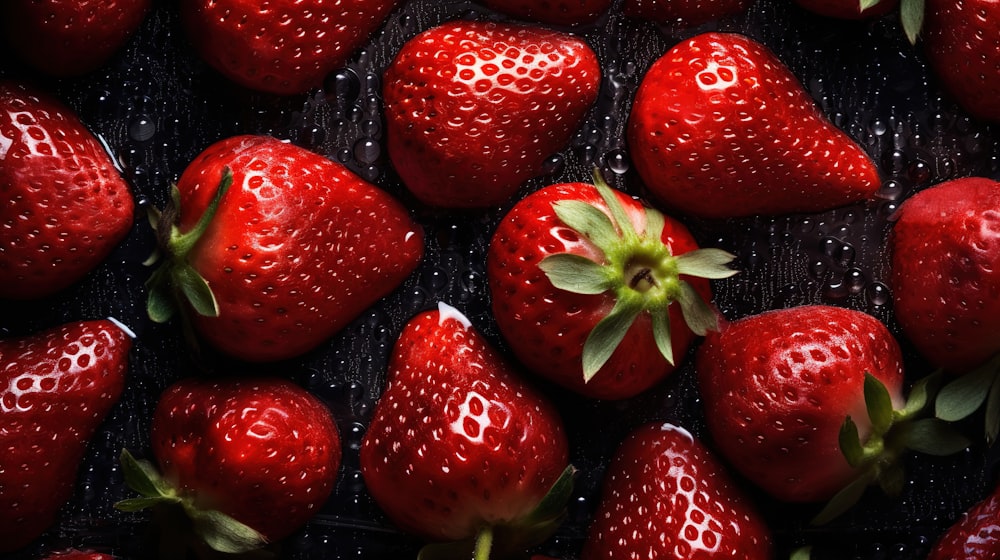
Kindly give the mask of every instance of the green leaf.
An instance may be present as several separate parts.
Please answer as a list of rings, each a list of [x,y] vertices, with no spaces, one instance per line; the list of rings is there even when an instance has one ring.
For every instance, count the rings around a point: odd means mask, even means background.
[[[583,349],[583,369],[585,382],[589,381],[609,359],[641,311],[643,306],[641,299],[624,297],[618,299],[612,311],[597,324],[588,336]]]
[[[217,317],[219,313],[219,307],[212,291],[205,279],[192,267],[186,264],[178,266],[174,269],[174,279],[178,287],[194,310],[201,315],[209,317]]]
[[[997,371],[991,367],[980,367],[956,378],[941,389],[937,396],[935,404],[935,416],[943,420],[952,422],[964,419],[974,413],[985,401],[992,385],[997,376]]]
[[[874,433],[879,434],[886,434],[893,422],[893,407],[890,394],[883,383],[873,375],[866,372],[864,380],[864,394],[867,411]]]
[[[649,238],[661,241],[664,228],[665,228],[665,219],[662,213],[654,209],[645,207],[646,225],[644,235]]]
[[[150,462],[136,459],[127,449],[122,449],[119,458],[123,473],[124,480],[127,486],[144,497],[157,497],[174,496],[174,491]]]
[[[671,335],[671,329],[669,313],[669,307],[664,307],[651,310],[651,315],[654,340],[661,354],[669,364],[674,365],[674,356]]]
[[[142,497],[138,498],[131,498],[118,501],[114,504],[114,508],[120,511],[129,512],[136,512],[153,507],[168,502],[179,502],[179,499],[169,499],[165,497]]]
[[[726,266],[734,260],[735,256],[721,249],[709,248],[702,248],[676,256],[678,273],[693,276],[711,279],[721,279],[730,277],[740,272]]]
[[[900,9],[900,14],[902,26],[908,39],[911,44],[915,45],[924,22],[925,0],[901,0]]]
[[[841,426],[839,434],[839,445],[842,453],[850,466],[856,469],[862,462],[865,455],[856,424],[850,416],[847,416]]]
[[[553,209],[557,217],[567,226],[591,242],[605,253],[617,244],[620,239],[620,234],[608,215],[600,209],[583,201],[575,200],[561,200],[553,204]]]
[[[709,330],[718,331],[718,318],[713,309],[709,306],[689,283],[681,281],[680,286],[680,293],[678,299],[685,321],[691,331],[700,336],[704,336]]]
[[[933,400],[940,386],[943,371],[939,370],[931,374],[918,380],[911,388],[906,404],[901,410],[897,411],[895,416],[897,420],[906,420],[924,412],[926,408]]]
[[[845,512],[855,505],[861,498],[869,485],[874,481],[875,476],[873,471],[866,471],[832,497],[822,510],[815,516],[811,522],[814,525],[823,525],[831,521]]]
[[[995,379],[992,385],[987,398],[986,405],[984,433],[987,445],[992,445],[997,439],[998,433],[1000,433],[1000,380]]]
[[[625,239],[636,238],[637,234],[632,223],[617,196],[616,191],[610,188],[597,171],[595,171],[595,186],[602,197],[611,215],[613,221]]]
[[[883,471],[879,474],[878,481],[880,487],[885,494],[889,496],[898,496],[902,491],[905,485],[905,473],[903,468],[898,462],[890,465]]]
[[[577,469],[570,464],[564,470],[550,488],[539,504],[518,524],[529,526],[547,522],[560,517],[565,510],[574,488],[574,481]]]
[[[860,0],[859,4],[860,12],[864,12],[878,5],[882,0]]]
[[[791,553],[789,560],[810,560],[812,547],[802,547],[795,550]]]
[[[191,507],[186,509],[194,525],[195,530],[210,547],[219,552],[235,554],[246,553],[261,548],[267,544],[266,538],[254,529],[223,513],[215,510],[201,510]]]
[[[152,321],[159,323],[165,323],[170,320],[177,311],[175,300],[170,290],[169,283],[161,280],[166,275],[166,269],[162,268],[154,272],[147,283],[148,291],[146,308],[147,314]]]
[[[959,452],[969,447],[971,441],[959,432],[951,425],[937,418],[925,418],[913,422],[908,426],[905,436],[905,446],[909,449],[923,453],[938,456],[948,456]]]
[[[599,294],[607,291],[610,287],[607,268],[583,256],[567,253],[560,253],[547,256],[538,265],[555,287],[569,292],[581,294]]]

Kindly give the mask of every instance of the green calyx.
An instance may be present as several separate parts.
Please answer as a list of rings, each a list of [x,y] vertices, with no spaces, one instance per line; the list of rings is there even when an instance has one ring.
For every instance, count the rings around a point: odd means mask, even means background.
[[[171,201],[163,211],[150,210],[150,221],[157,235],[158,249],[144,264],[151,266],[160,261],[159,266],[145,283],[148,290],[147,313],[153,321],[162,323],[170,320],[179,309],[183,310],[177,301],[187,301],[197,314],[213,317],[218,316],[219,308],[213,293],[207,282],[190,264],[188,256],[209,226],[217,211],[221,200],[233,182],[233,174],[227,166],[223,173],[213,198],[196,224],[191,230],[182,233],[177,226],[180,204],[180,194],[175,184],[171,190]]]
[[[894,409],[890,395],[884,384],[870,373],[866,373],[864,383],[864,396],[867,415],[871,424],[871,432],[863,443],[857,425],[849,415],[840,428],[839,445],[847,463],[858,471],[858,476],[833,497],[812,521],[814,525],[823,525],[845,512],[861,498],[868,486],[876,484],[888,495],[898,495],[903,489],[905,479],[900,459],[904,452],[910,450],[937,456],[946,456],[965,450],[972,443],[948,423],[928,415],[940,384],[940,374],[936,373],[918,381],[911,389],[909,398],[902,408]]]
[[[556,215],[565,225],[590,242],[600,251],[603,258],[598,262],[579,255],[564,253],[549,255],[538,264],[555,287],[574,293],[591,295],[609,293],[614,296],[615,304],[609,314],[600,321],[589,334],[583,349],[583,372],[585,381],[589,381],[605,364],[640,314],[649,313],[656,345],[668,363],[674,364],[669,308],[675,301],[679,304],[687,326],[700,336],[718,328],[717,316],[709,305],[682,276],[721,279],[738,273],[726,266],[736,257],[720,249],[700,249],[675,256],[661,239],[666,218],[655,209],[645,208],[645,230],[638,232],[616,195],[596,171],[593,182],[608,210],[577,200],[565,200],[552,204]]]
[[[153,507],[165,506],[181,508],[190,520],[195,533],[210,547],[219,552],[235,554],[242,554],[260,549],[267,544],[267,539],[257,531],[226,514],[215,510],[205,510],[198,507],[190,496],[182,496],[149,462],[139,460],[126,450],[122,450],[120,459],[126,484],[141,495],[139,497],[122,500],[115,504],[115,508],[127,512],[134,512]]]
[[[473,538],[461,541],[429,544],[423,547],[418,556],[418,560],[497,560],[523,558],[529,549],[540,544],[550,537],[564,520],[566,506],[572,494],[576,469],[570,464],[563,472],[537,506],[527,515],[504,524],[490,525],[483,525]]]
[[[944,421],[955,422],[965,419],[981,408],[985,408],[984,436],[987,444],[992,445],[1000,434],[1000,353],[975,368],[959,375],[942,387],[935,400],[935,416]]]
[[[920,32],[923,26],[925,10],[925,0],[901,0],[900,5],[900,17],[902,26],[906,36],[911,44],[916,44]]]

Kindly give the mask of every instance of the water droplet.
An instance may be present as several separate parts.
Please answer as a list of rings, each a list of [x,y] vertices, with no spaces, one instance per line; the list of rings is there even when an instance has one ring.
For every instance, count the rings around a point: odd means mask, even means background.
[[[884,283],[876,281],[868,285],[867,292],[868,300],[874,305],[879,306],[887,304],[890,300],[891,296],[891,292],[888,286]]]
[[[848,270],[845,274],[844,281],[850,294],[858,294],[863,291],[867,283],[865,276],[862,270],[856,267]]]
[[[366,164],[371,164],[377,161],[381,153],[381,149],[378,143],[373,140],[364,138],[356,141],[354,148],[354,157],[359,163]]]
[[[565,158],[560,154],[555,154],[546,160],[543,165],[543,170],[544,174],[553,175],[561,173],[565,166]]]
[[[337,153],[337,160],[341,163],[345,164],[352,160],[352,151],[348,148],[341,148]]]
[[[606,158],[608,167],[614,174],[623,175],[629,170],[629,162],[625,153],[620,148],[607,153]]]
[[[128,129],[130,137],[134,140],[140,142],[144,142],[149,140],[156,134],[156,124],[149,116],[141,115],[131,122]]]

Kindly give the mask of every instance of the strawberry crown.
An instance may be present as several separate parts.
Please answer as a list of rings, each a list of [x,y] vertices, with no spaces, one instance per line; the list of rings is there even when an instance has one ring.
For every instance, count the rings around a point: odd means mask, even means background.
[[[609,292],[614,296],[615,304],[611,312],[595,325],[585,341],[582,360],[584,380],[589,382],[606,363],[641,313],[650,314],[654,339],[661,354],[669,364],[674,364],[669,307],[675,302],[679,303],[686,325],[696,334],[703,336],[709,330],[718,330],[718,318],[710,306],[682,276],[721,279],[738,273],[726,266],[735,256],[720,249],[700,249],[677,255],[661,240],[667,218],[656,209],[644,208],[646,228],[639,233],[614,192],[595,170],[594,184],[608,210],[577,200],[564,200],[553,203],[554,213],[562,222],[596,247],[603,257],[601,263],[572,253],[556,253],[544,258],[538,265],[555,287],[572,293],[594,295]]]
[[[941,375],[939,371],[916,382],[911,389],[908,400],[902,408],[894,409],[891,397],[885,385],[871,373],[866,373],[863,388],[866,411],[872,431],[863,443],[857,425],[850,415],[846,417],[839,432],[839,446],[848,464],[858,472],[857,476],[834,496],[812,521],[814,525],[825,524],[845,512],[860,500],[868,486],[876,484],[888,495],[898,495],[903,489],[905,478],[901,457],[905,451],[910,450],[937,456],[953,455],[967,448],[971,442],[945,421],[927,415],[939,387]]]

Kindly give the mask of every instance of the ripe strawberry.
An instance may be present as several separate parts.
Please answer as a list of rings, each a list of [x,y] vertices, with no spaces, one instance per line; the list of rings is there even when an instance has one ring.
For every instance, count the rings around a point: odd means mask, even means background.
[[[127,484],[143,496],[116,503],[119,510],[134,511],[157,505],[179,505],[191,519],[195,530],[210,547],[221,552],[245,552],[284,538],[304,525],[328,498],[336,480],[342,454],[338,430],[329,410],[320,400],[292,382],[279,378],[207,380],[190,378],[179,381],[164,392],[154,412],[151,431],[152,451],[160,470],[123,452],[122,459]]]
[[[973,506],[940,537],[926,560],[992,560],[1000,557],[1000,525],[996,522],[1000,515],[1000,488],[996,488],[988,497]]]
[[[669,208],[708,218],[819,211],[871,198],[880,186],[879,174],[871,160],[857,144],[825,118],[788,69],[764,45],[737,34],[705,33],[681,42],[654,63],[640,84],[626,131],[635,168],[652,193]]]
[[[898,0],[794,0],[798,5],[809,11],[825,17],[852,20],[870,19],[880,17],[895,9],[899,4]]]
[[[78,281],[99,264],[128,233],[133,221],[134,203],[128,186],[120,176],[107,152],[70,109],[52,97],[27,86],[0,80],[0,194],[3,200],[0,212],[0,298],[27,299],[48,296]]]
[[[151,0],[6,0],[0,4],[0,20],[5,38],[12,51],[23,60],[40,71],[54,76],[74,76],[86,74],[103,65],[122,47],[140,26],[151,6]]]
[[[1000,4],[992,0],[927,0],[925,11],[920,11],[921,2],[911,2],[916,6],[911,10],[903,10],[905,27],[912,42],[916,42],[922,23],[923,27],[923,47],[932,70],[938,78],[941,86],[967,111],[975,117],[1000,123],[1000,71],[1000,35],[996,31],[996,23],[1000,18]],[[922,14],[923,18],[916,16],[906,17],[909,14]]]
[[[72,495],[77,470],[89,440],[120,397],[124,386],[131,340],[128,334],[112,320],[98,320],[70,323],[27,337],[0,341],[0,493],[0,553],[13,551],[24,546],[42,534],[55,520],[59,509]]]
[[[921,191],[904,201],[894,216],[895,220],[889,242],[891,257],[890,284],[892,288],[896,317],[906,335],[932,364],[962,374],[1000,352],[1000,208],[1000,183],[987,178],[964,178],[949,181]]]
[[[534,390],[528,386],[457,310],[441,303],[438,310],[421,313],[407,324],[396,344],[389,367],[388,384],[378,402],[360,450],[361,469],[370,494],[396,526],[434,542],[448,541],[427,547],[420,558],[431,558],[450,550],[463,552],[468,559],[475,543],[477,560],[484,560],[492,550],[499,555],[521,551],[544,540],[557,526],[572,486],[572,468],[567,466],[568,444],[557,411]]]
[[[502,334],[519,360],[533,371],[591,398],[618,399],[632,396],[654,385],[674,370],[676,360],[684,356],[696,336],[716,327],[716,316],[706,303],[712,299],[708,278],[722,278],[736,273],[724,266],[733,256],[715,249],[699,250],[695,240],[682,224],[610,188],[596,175],[596,186],[581,183],[559,184],[546,187],[521,200],[504,218],[492,238],[487,259],[487,271],[494,314]]]
[[[969,442],[951,432],[944,423],[932,418],[918,418],[929,399],[929,382],[922,382],[912,390],[910,402],[904,405],[902,391],[903,373],[900,347],[885,326],[875,318],[858,311],[823,305],[811,305],[766,312],[724,325],[720,333],[710,333],[697,353],[696,367],[709,430],[721,454],[748,479],[778,499],[791,502],[818,502],[837,496],[820,516],[825,520],[844,510],[859,498],[868,484],[877,481],[889,494],[900,491],[904,476],[897,460],[906,447],[934,454],[950,454],[966,447]]]
[[[611,558],[701,560],[720,558],[771,560],[772,542],[769,530],[751,503],[708,449],[682,428],[666,423],[643,425],[633,431],[619,448],[606,473],[602,498],[582,551],[581,560],[601,560]]]
[[[64,551],[54,552],[45,558],[45,560],[115,560],[115,557],[109,554],[73,549],[69,549]]]
[[[518,18],[550,24],[564,26],[576,26],[595,22],[611,6],[611,0],[483,0],[484,4],[493,9]]]
[[[456,20],[427,30],[405,44],[386,71],[384,86],[387,143],[390,159],[403,182],[425,204],[447,207],[484,207],[505,202],[527,180],[541,174],[546,158],[564,148],[596,99],[601,73],[596,55],[580,38],[543,28]]]
[[[183,0],[180,4],[182,21],[195,48],[208,63],[229,79],[250,89],[281,95],[302,93],[321,85],[327,75],[346,64],[349,58],[382,24],[400,0],[367,0],[348,2],[337,0],[302,0],[294,2],[264,3],[253,0]]]
[[[725,18],[745,12],[753,2],[749,0],[624,0],[623,12],[626,16],[663,24],[670,24],[686,27],[693,27],[713,20]]]
[[[399,203],[388,194],[354,175],[341,165],[297,146],[262,136],[236,136],[212,144],[188,166],[176,186],[173,206],[160,215],[157,229],[168,258],[150,279],[149,315],[160,322],[171,318],[173,295],[188,300],[195,312],[192,323],[199,333],[221,351],[248,361],[273,361],[299,355],[319,345],[380,298],[395,289],[416,267],[423,255],[423,233]]]

